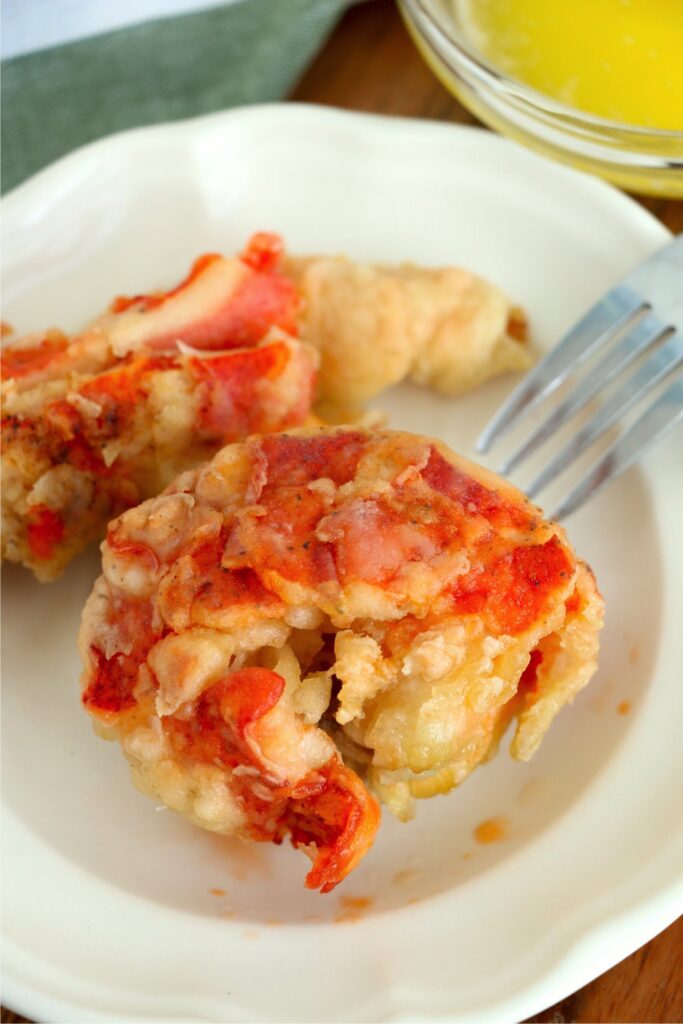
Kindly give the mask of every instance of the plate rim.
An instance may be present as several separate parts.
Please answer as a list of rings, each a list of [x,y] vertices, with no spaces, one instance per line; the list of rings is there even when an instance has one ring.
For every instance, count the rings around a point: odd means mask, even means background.
[[[659,230],[663,239],[673,237],[673,233],[648,210],[629,195],[610,183],[578,168],[554,161],[518,143],[483,126],[429,120],[422,118],[381,114],[297,101],[284,101],[244,105],[181,119],[163,121],[121,130],[91,141],[65,154],[39,170],[0,197],[0,205],[10,208],[10,215],[14,215],[14,207],[29,197],[31,192],[50,183],[51,179],[88,159],[94,158],[107,149],[132,143],[144,136],[172,134],[198,130],[207,125],[248,118],[269,117],[298,117],[370,125],[376,130],[391,131],[411,130],[436,135],[477,135],[511,151],[515,151],[547,171],[591,190],[601,190],[607,201],[621,203],[630,208],[630,215],[639,216],[646,228]]]
[[[639,219],[643,232],[657,229],[663,240],[673,236],[650,212],[616,188],[585,173],[554,163],[508,139],[474,126],[455,125],[412,118],[353,112],[309,104],[289,103],[270,103],[230,109],[179,121],[165,122],[127,130],[94,141],[62,157],[10,191],[1,199],[5,217],[21,217],[24,204],[32,205],[36,188],[41,193],[49,192],[60,177],[67,176],[85,160],[92,162],[95,168],[100,157],[112,149],[134,145],[144,136],[184,135],[230,121],[274,116],[281,119],[311,118],[340,124],[369,126],[374,130],[402,133],[407,129],[430,135],[478,135],[494,148],[501,146],[518,151],[540,168],[596,195],[601,192],[607,201],[622,206],[633,224]],[[570,946],[534,984],[519,991],[510,999],[490,1005],[487,1011],[487,1020],[520,1019],[557,1001],[605,971],[645,943],[675,920],[683,910],[683,878],[677,883],[630,902],[628,909],[605,915],[603,921],[575,939]],[[5,999],[26,1015],[41,1019],[61,1019],[49,1013],[72,1009],[84,1019],[128,1019],[102,1016],[98,1008],[65,1003],[33,988],[29,991],[4,968]],[[601,953],[599,971],[576,983],[581,947],[590,941],[598,943]],[[617,938],[630,933],[628,925],[638,916],[637,937],[620,943]],[[445,1010],[443,1016],[431,1014],[426,1020],[435,1022],[450,1019]],[[400,1009],[397,1015],[391,1011],[382,1019],[405,1020]],[[643,926],[643,914],[647,914],[647,925]]]

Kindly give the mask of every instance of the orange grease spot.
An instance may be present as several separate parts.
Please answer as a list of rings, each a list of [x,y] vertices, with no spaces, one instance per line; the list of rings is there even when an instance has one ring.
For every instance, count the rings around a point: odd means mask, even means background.
[[[508,334],[517,341],[524,343],[528,341],[529,333],[529,327],[527,318],[523,310],[515,306],[509,313],[506,329]]]
[[[632,706],[630,701],[622,701],[617,708],[617,714],[624,716],[630,713]]]
[[[629,663],[635,666],[639,663],[641,654],[640,647],[638,643],[633,643],[630,648],[628,652],[628,659]]]
[[[486,820],[477,825],[473,833],[477,842],[484,845],[494,843],[506,839],[508,830],[508,823],[506,819],[498,817],[494,817]]]
[[[540,778],[535,778],[526,782],[521,791],[518,798],[519,804],[523,806],[533,804],[537,799],[543,795],[546,785],[544,779]]]
[[[400,885],[405,885],[415,880],[419,877],[419,873],[414,869],[403,869],[397,872],[396,872],[392,879],[393,884]]]
[[[340,896],[339,900],[341,909],[340,913],[335,918],[335,923],[352,923],[361,919],[366,911],[372,906],[373,900],[369,897],[362,897]]]
[[[226,896],[226,890],[219,888],[211,888],[208,890],[210,894],[220,897]]]

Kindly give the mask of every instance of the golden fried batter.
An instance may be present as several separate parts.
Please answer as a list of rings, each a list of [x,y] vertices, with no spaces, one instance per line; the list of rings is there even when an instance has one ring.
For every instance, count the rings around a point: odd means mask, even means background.
[[[305,299],[300,333],[321,351],[321,367],[318,390],[321,401],[350,406],[366,401],[385,388],[407,378],[450,396],[474,389],[488,379],[501,373],[528,369],[532,357],[525,343],[527,332],[525,315],[498,288],[473,274],[457,268],[427,269],[408,264],[394,266],[357,264],[344,257],[317,257],[305,258],[287,257],[284,271],[293,278]]]

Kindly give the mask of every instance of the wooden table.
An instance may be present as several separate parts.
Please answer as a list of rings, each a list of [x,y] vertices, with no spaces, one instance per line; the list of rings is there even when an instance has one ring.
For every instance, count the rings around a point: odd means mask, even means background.
[[[471,124],[480,123],[440,85],[417,54],[397,14],[393,0],[375,0],[350,8],[308,72],[292,93],[292,100],[330,105],[348,109]],[[683,1022],[683,917],[662,934],[592,983],[529,1020],[557,1024],[568,1022],[639,1024]],[[683,202],[636,197],[673,232],[683,232]],[[1,1022],[10,1024],[27,1020],[3,1008]]]

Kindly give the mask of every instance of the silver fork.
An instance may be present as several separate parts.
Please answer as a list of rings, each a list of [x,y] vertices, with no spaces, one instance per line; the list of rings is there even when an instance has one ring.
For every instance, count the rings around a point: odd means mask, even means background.
[[[509,473],[637,361],[651,352],[602,403],[594,414],[551,459],[525,490],[533,498],[653,389],[683,365],[683,234],[662,248],[613,288],[578,322],[520,383],[486,426],[474,447],[482,454],[546,400],[590,358],[605,352],[592,369],[504,461],[499,472]],[[555,519],[563,519],[633,464],[644,452],[683,419],[683,377],[676,377],[669,387],[652,402],[581,479],[550,516]]]

